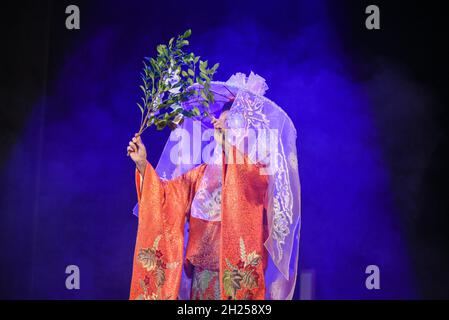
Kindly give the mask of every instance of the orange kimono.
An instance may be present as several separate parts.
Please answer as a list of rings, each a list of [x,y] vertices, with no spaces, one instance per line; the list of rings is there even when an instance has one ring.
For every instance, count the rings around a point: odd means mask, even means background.
[[[264,221],[265,199],[268,182],[268,177],[259,173],[260,165],[250,164],[246,156],[243,164],[227,164],[222,167],[221,222],[212,222],[189,217],[191,203],[203,176],[207,165],[203,164],[172,180],[161,180],[152,166],[147,162],[142,188],[139,174],[136,169],[136,183],[139,209],[137,237],[133,265],[130,299],[178,299],[183,267],[190,277],[192,267],[212,270],[217,269],[216,287],[220,299],[264,299],[265,293],[264,272],[267,260],[267,254],[263,244],[266,238],[266,225]],[[184,244],[184,225],[188,219],[190,224],[186,256],[183,258]]]

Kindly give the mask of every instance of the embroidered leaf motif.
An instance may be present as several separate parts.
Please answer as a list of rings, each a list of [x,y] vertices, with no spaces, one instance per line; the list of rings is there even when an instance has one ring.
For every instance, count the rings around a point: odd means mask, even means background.
[[[214,292],[214,297],[215,299],[213,300],[219,300],[221,296],[220,288],[220,284],[218,278],[216,282],[215,281]]]
[[[145,294],[147,292],[147,288],[145,283],[144,280],[141,279],[139,282],[141,287]]]
[[[242,261],[246,261],[246,251],[244,241],[241,236],[240,238],[240,256]]]
[[[160,235],[158,235],[155,239],[153,243],[153,250],[157,250],[158,248],[159,243],[162,236]]]
[[[137,256],[137,260],[141,263],[142,267],[148,272],[143,279],[139,281],[141,288],[144,293],[138,296],[137,299],[143,298],[144,300],[159,299],[161,298],[161,288],[164,284],[166,279],[166,275],[165,273],[167,269],[173,269],[179,266],[179,262],[177,261],[166,263],[164,260],[164,255],[163,251],[158,249],[160,240],[162,236],[160,235],[155,238],[152,248],[141,248]],[[151,291],[156,290],[156,293]]]
[[[246,271],[243,273],[243,277],[242,282],[244,286],[251,290],[252,289],[257,288],[258,286],[257,282],[253,274],[253,271]]]
[[[220,285],[218,280],[219,272],[205,269],[201,270],[196,268],[194,271],[193,278],[191,294],[191,299],[208,300],[215,300],[220,299]]]
[[[226,297],[227,296],[229,296],[233,298],[235,297],[235,291],[237,291],[233,288],[231,280],[231,270],[225,270],[223,276],[223,284]]]
[[[231,299],[235,299],[237,290],[241,289],[241,287],[240,283],[242,280],[242,276],[238,270],[226,270],[224,271],[223,282],[224,288],[226,296],[229,296],[233,298]]]
[[[140,261],[142,265],[147,271],[151,271],[155,269],[157,263],[157,259],[154,253],[151,249],[146,248],[142,248],[139,252],[138,257],[138,261]]]
[[[237,297],[237,291],[243,289],[242,296],[246,299],[253,299],[253,294],[250,290],[258,288],[259,275],[257,271],[257,267],[261,261],[261,257],[255,250],[246,255],[246,250],[245,243],[241,237],[239,242],[240,252],[240,259],[236,265],[233,265],[228,258],[224,258],[228,269],[225,270],[223,274],[223,285],[226,296],[235,300]]]
[[[235,290],[241,289],[240,283],[243,277],[242,277],[241,273],[237,270],[233,270],[231,273],[231,281],[233,288],[237,289]]]
[[[163,268],[157,268],[155,271],[155,276],[156,286],[159,287],[163,285],[165,281],[165,272]]]
[[[208,287],[213,275],[209,270],[206,270],[202,271],[200,276],[199,277],[199,286],[201,291],[204,292]]]
[[[246,264],[252,266],[257,266],[260,262],[261,257],[255,252],[257,251],[252,251],[247,257]]]
[[[228,258],[225,258],[226,263],[229,269],[234,270],[232,269],[237,269],[237,267],[232,264],[229,260]]]

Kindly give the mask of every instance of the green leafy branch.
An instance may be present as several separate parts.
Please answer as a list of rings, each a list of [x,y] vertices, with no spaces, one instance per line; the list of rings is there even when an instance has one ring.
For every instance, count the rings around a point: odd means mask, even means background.
[[[163,44],[157,46],[157,54],[156,58],[146,57],[143,62],[144,66],[141,78],[143,83],[140,87],[143,93],[141,99],[137,104],[142,114],[138,135],[154,124],[159,131],[168,126],[173,129],[182,122],[185,117],[189,118],[205,116],[209,116],[209,107],[214,101],[214,95],[210,87],[210,83],[219,66],[218,62],[208,69],[208,61],[203,61],[192,52],[186,52],[186,48],[189,44],[188,38],[192,35],[190,29],[182,34],[170,39],[167,45]],[[197,105],[192,108],[185,108],[182,103],[187,101],[198,101]],[[198,105],[202,107],[200,111]]]

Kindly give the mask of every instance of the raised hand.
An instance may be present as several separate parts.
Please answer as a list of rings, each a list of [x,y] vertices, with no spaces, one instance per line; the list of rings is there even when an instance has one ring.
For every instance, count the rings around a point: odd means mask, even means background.
[[[135,135],[129,143],[127,150],[128,154],[135,163],[137,168],[142,175],[144,175],[145,170],[147,161],[147,154],[145,146],[142,141],[140,135],[136,134]]]

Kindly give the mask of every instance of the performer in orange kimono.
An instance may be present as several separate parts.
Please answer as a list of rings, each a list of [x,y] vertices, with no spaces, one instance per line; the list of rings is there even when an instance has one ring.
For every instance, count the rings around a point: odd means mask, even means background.
[[[146,149],[140,137],[136,135],[129,144],[128,151],[136,164],[136,185],[138,197],[137,211],[139,220],[131,287],[130,299],[291,299],[296,281],[299,238],[300,210],[300,192],[295,143],[296,132],[290,119],[278,106],[263,96],[267,87],[263,78],[252,73],[247,77],[239,72],[225,83],[213,81],[212,88],[217,100],[214,108],[220,116],[207,123],[206,119],[184,121],[181,127],[172,132],[156,169],[146,160]]]

